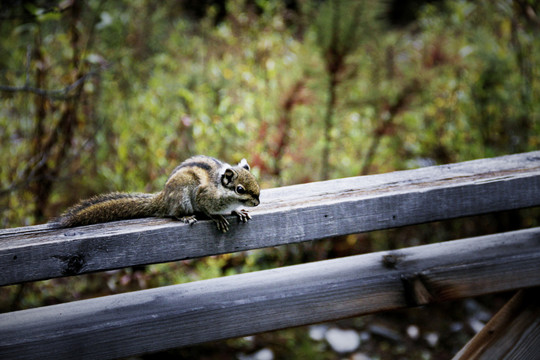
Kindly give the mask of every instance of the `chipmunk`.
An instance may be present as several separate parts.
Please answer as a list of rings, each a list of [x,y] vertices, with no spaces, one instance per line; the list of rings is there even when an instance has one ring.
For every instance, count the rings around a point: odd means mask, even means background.
[[[215,222],[219,231],[225,232],[229,231],[229,221],[222,215],[231,214],[237,215],[240,222],[247,222],[251,217],[246,210],[240,208],[244,206],[253,207],[259,205],[260,188],[255,178],[250,171],[250,167],[244,158],[237,166],[233,166],[211,157],[198,155],[186,160],[173,170],[162,191],[154,194],[140,193],[113,193],[97,196],[83,201],[64,212],[59,218],[54,219],[49,223],[53,227],[64,228],[120,220],[147,217],[170,217],[175,218],[191,225],[197,222],[197,214],[203,214]]]

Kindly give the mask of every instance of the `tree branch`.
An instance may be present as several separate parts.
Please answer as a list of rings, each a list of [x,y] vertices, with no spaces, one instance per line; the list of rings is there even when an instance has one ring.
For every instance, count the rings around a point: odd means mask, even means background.
[[[54,90],[48,90],[31,86],[27,84],[23,86],[19,87],[3,85],[0,85],[0,91],[12,93],[19,92],[27,92],[57,100],[67,100],[71,98],[76,95],[69,94],[70,92],[82,85],[87,79],[93,76],[97,76],[100,72],[100,71],[108,68],[108,66],[103,66],[99,68],[91,71],[90,71],[81,77],[71,84],[62,89]]]

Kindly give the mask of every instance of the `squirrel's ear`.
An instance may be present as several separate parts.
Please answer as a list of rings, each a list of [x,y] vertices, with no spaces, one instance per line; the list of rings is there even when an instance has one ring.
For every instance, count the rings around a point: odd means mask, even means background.
[[[221,181],[224,186],[227,186],[238,177],[238,175],[233,169],[229,168],[227,168],[222,176]]]
[[[239,167],[242,167],[247,170],[250,171],[250,167],[245,158],[243,158],[238,164]]]

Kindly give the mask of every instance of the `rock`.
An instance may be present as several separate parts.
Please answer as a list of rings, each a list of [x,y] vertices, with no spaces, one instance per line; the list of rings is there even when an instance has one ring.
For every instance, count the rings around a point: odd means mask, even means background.
[[[477,333],[481,331],[485,325],[485,324],[476,318],[471,318],[468,320],[468,324],[475,333]]]
[[[459,332],[463,331],[464,325],[462,322],[454,322],[450,324],[450,331],[453,332]]]
[[[439,341],[439,336],[437,333],[433,332],[428,332],[424,337],[426,341],[430,347],[436,347]]]
[[[374,335],[382,337],[396,342],[400,342],[402,341],[402,337],[399,332],[396,331],[384,325],[380,324],[373,324],[368,327],[369,331]]]
[[[419,335],[420,335],[420,331],[417,325],[409,325],[406,330],[407,334],[410,338],[414,340],[418,339]]]
[[[274,360],[274,356],[273,351],[267,348],[264,348],[250,355],[240,354],[237,355],[238,360]]]
[[[473,317],[484,323],[488,322],[491,318],[492,317],[492,313],[488,310],[481,304],[475,300],[473,299],[467,299],[465,302],[465,308],[471,317]]]
[[[328,326],[324,325],[314,325],[309,327],[309,334],[310,338],[316,341],[320,341],[323,340],[328,329]]]
[[[360,343],[360,336],[356,331],[352,330],[344,330],[336,328],[332,328],[326,332],[325,337],[328,343],[329,343],[333,350],[339,353],[346,353],[351,352],[355,350],[359,347]]]
[[[365,354],[363,353],[356,353],[351,356],[351,359],[354,360],[371,360],[371,358]]]

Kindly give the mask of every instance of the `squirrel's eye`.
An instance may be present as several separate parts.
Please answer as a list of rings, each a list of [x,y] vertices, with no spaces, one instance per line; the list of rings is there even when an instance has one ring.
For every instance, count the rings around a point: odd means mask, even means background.
[[[239,194],[243,194],[247,191],[245,189],[242,185],[238,185],[236,188],[236,192]]]

